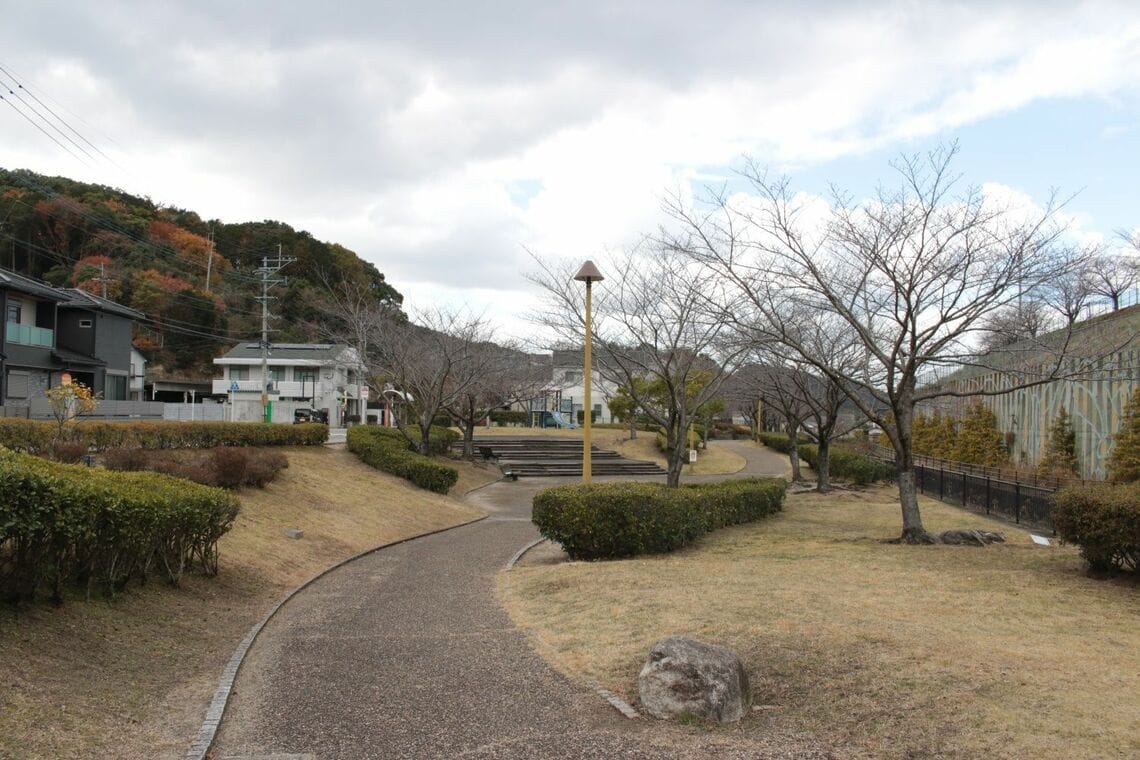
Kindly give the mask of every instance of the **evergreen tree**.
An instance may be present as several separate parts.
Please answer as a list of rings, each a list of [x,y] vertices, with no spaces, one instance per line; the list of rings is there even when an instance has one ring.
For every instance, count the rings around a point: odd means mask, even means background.
[[[1003,436],[997,426],[996,416],[988,407],[981,403],[976,403],[969,411],[962,421],[952,453],[952,458],[960,462],[989,466],[1000,465],[1008,462],[1008,454],[1006,450]]]
[[[1072,425],[1070,416],[1065,409],[1061,408],[1050,429],[1050,435],[1045,452],[1038,466],[1038,474],[1046,476],[1059,477],[1070,477],[1078,473],[1078,466],[1076,458],[1076,444],[1075,431]]]
[[[1109,478],[1114,482],[1131,482],[1140,480],[1140,388],[1137,388],[1124,410],[1120,429],[1115,438],[1114,447],[1108,464]]]

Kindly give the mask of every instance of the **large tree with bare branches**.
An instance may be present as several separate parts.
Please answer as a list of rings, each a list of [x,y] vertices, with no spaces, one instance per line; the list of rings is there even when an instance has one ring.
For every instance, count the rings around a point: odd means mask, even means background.
[[[901,541],[923,543],[938,540],[923,525],[917,499],[912,435],[915,404],[940,396],[973,394],[938,381],[940,377],[971,364],[1004,373],[1007,382],[981,393],[998,393],[1057,378],[1069,342],[1060,335],[1033,347],[1031,363],[1021,362],[1007,351],[998,363],[978,355],[975,342],[988,317],[1024,298],[1040,297],[1049,286],[1084,264],[1082,250],[1059,244],[1062,233],[1052,200],[1040,210],[1010,208],[959,182],[952,171],[955,145],[920,156],[905,156],[895,164],[901,184],[895,189],[881,188],[872,199],[856,205],[837,191],[829,203],[793,193],[787,178],[772,179],[757,164],[749,164],[742,173],[751,190],[745,197],[715,197],[707,207],[672,201],[668,206],[677,225],[664,235],[668,245],[732,284],[740,306],[724,314],[757,339],[774,343],[840,387],[869,419],[880,426],[894,449],[902,516]],[[856,338],[865,362],[861,372],[842,367],[804,336],[800,320],[805,309],[827,315]]]
[[[414,313],[411,321],[393,318],[383,324],[374,352],[376,373],[402,395],[406,407],[411,409],[419,435],[418,439],[410,434],[402,415],[396,415],[397,425],[408,441],[424,454],[428,453],[431,423],[441,411],[456,404],[477,386],[486,371],[488,352],[495,348],[491,342],[491,329],[485,320],[469,313],[438,307]]]
[[[717,396],[723,378],[738,365],[744,347],[734,340],[732,328],[708,304],[716,302],[720,280],[713,272],[703,271],[673,250],[645,247],[629,252],[605,257],[597,261],[605,279],[594,287],[592,334],[595,348],[595,368],[604,378],[628,391],[639,410],[664,430],[668,451],[668,484],[677,486],[686,456],[685,435],[699,408]],[[546,292],[546,303],[532,317],[564,344],[581,345],[584,338],[585,320],[583,287],[573,280],[574,268],[571,264],[536,259],[538,270],[528,278]]]

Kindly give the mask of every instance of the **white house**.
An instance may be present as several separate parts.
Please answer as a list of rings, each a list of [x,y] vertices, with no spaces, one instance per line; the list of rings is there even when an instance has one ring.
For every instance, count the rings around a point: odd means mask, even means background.
[[[356,350],[349,346],[334,344],[271,344],[268,350],[267,373],[263,377],[261,343],[241,343],[213,362],[223,370],[223,376],[212,381],[215,394],[227,394],[230,407],[229,419],[236,421],[259,421],[262,417],[262,391],[267,391],[272,423],[292,423],[295,409],[310,408],[326,411],[330,425],[343,426],[347,418],[354,417],[358,419],[363,405],[368,402],[368,388],[365,378],[358,378],[360,367]]]
[[[552,355],[552,378],[549,411],[558,411],[565,419],[578,423],[578,412],[584,409],[585,393],[584,370],[584,352],[580,349],[561,350],[555,349]],[[598,373],[595,354],[592,370],[591,405],[595,413],[594,418],[596,422],[609,423],[614,421],[608,406],[609,400],[613,398],[617,386]]]

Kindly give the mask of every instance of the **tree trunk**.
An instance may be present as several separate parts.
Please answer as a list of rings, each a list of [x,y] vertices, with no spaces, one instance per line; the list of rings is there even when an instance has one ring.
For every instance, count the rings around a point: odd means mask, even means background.
[[[684,445],[684,427],[679,424],[682,420],[673,420],[666,433],[667,461],[667,486],[674,487],[679,485],[683,465],[687,456],[687,449]]]
[[[830,439],[825,435],[819,437],[818,446],[818,463],[817,476],[818,478],[817,491],[821,493],[830,493],[829,461]]]
[[[475,404],[474,398],[469,397],[466,418],[462,421],[464,422],[463,441],[463,457],[469,460],[473,459],[474,453],[473,443],[474,431],[477,422]]]
[[[917,490],[913,464],[909,464],[905,468],[900,463],[897,474],[897,480],[900,497],[903,525],[903,531],[898,541],[909,544],[926,544],[935,543],[934,539],[925,529],[922,522],[917,500]]]
[[[631,416],[630,423],[630,440],[636,440],[636,424],[635,420]]]
[[[431,420],[429,417],[425,422],[424,418],[421,418],[419,426],[420,427],[421,437],[418,447],[421,454],[426,456],[429,454],[430,432]]]
[[[792,478],[793,482],[798,482],[803,480],[798,451],[798,426],[789,428],[789,456],[792,472]]]

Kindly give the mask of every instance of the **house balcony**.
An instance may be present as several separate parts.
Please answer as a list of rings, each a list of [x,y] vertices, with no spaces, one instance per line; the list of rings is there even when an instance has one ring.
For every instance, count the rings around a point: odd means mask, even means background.
[[[6,326],[5,339],[9,343],[50,348],[54,347],[54,330],[12,322],[8,322]]]

